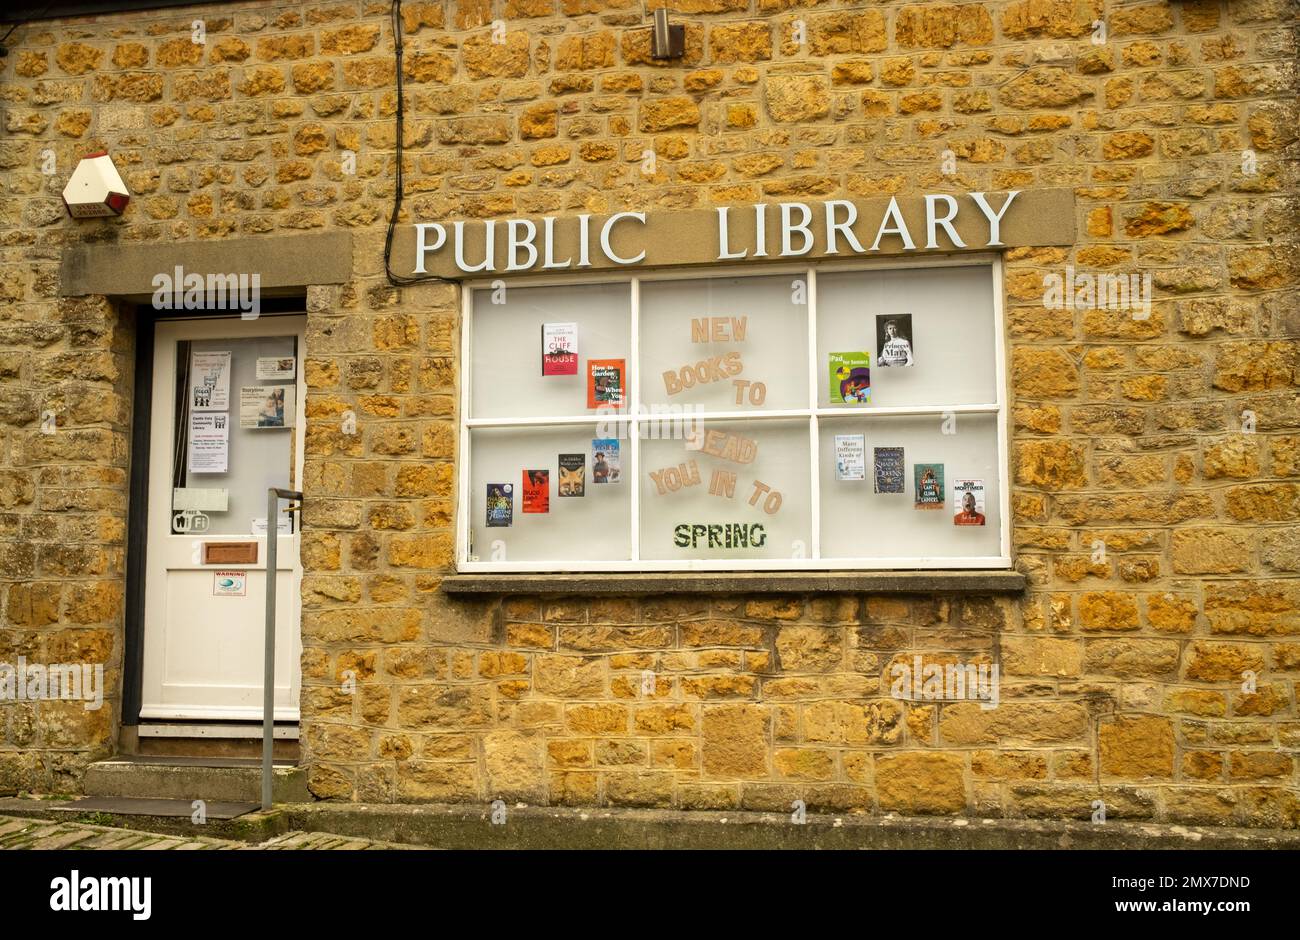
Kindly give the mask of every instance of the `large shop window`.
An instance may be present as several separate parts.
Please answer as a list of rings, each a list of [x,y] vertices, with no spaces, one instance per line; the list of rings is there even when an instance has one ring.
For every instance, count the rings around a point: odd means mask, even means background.
[[[460,486],[459,566],[462,571],[606,571],[999,568],[1010,567],[1000,270],[993,259],[873,266],[664,273],[558,281],[482,282],[465,290]]]

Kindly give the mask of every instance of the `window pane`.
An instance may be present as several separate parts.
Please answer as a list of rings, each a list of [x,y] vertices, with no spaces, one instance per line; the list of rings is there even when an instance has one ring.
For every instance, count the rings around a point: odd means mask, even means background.
[[[942,434],[944,418],[940,415],[916,417],[846,416],[823,417],[819,421],[820,440],[821,548],[824,558],[945,558],[1000,555],[1000,488],[996,415],[956,415],[955,434]],[[863,437],[865,472],[862,479],[837,480],[836,436]],[[961,480],[982,480],[984,525],[954,523],[961,506],[954,499],[954,485]],[[916,509],[916,465],[942,465],[942,492],[941,508]],[[902,448],[901,477],[904,493],[876,492],[876,463],[887,478],[889,461],[899,462],[897,454],[879,454],[876,448]],[[969,513],[962,522],[974,523],[978,517]],[[845,442],[852,450],[854,441]]]
[[[232,339],[205,339],[177,344],[178,420],[173,432],[172,486],[189,494],[173,493],[172,533],[190,532],[185,514],[187,503],[206,491],[227,490],[226,510],[203,509],[208,519],[203,535],[254,535],[254,520],[265,520],[269,487],[291,488],[297,435],[297,336],[286,335]],[[277,520],[289,533],[295,517],[290,513]]]
[[[558,416],[594,414],[596,409],[588,406],[587,372],[589,360],[621,360],[630,367],[630,283],[543,287],[510,287],[474,290],[473,311],[471,417]],[[576,324],[576,367],[573,373],[543,375],[543,327],[547,324]]]
[[[818,399],[821,407],[841,404],[830,397],[830,354],[851,352],[870,353],[870,406],[893,406],[995,403],[996,399],[996,366],[991,267],[971,266],[828,273],[817,276]],[[888,343],[884,359],[894,364],[882,365],[882,349]],[[889,321],[893,322],[893,338],[887,338]]]
[[[809,425],[807,419],[752,422],[722,421],[705,422],[699,439],[703,449],[690,449],[683,440],[641,440],[640,492],[641,504],[640,540],[643,559],[735,559],[740,568],[748,558],[804,558],[810,553]]]
[[[554,561],[609,561],[630,559],[630,485],[622,475],[601,469],[594,458],[593,440],[608,427],[592,425],[554,428],[503,428],[477,429],[471,432],[470,555],[483,562]],[[498,525],[488,526],[488,484],[510,488],[496,495],[509,503],[494,518]],[[547,470],[547,481],[533,484],[546,498],[526,499],[525,470]],[[605,468],[619,465],[606,446],[599,448]],[[581,468],[567,459],[562,472],[561,455],[582,455]],[[619,456],[624,467],[627,459],[627,440],[619,440]],[[596,482],[601,476],[618,482]]]
[[[806,276],[792,275],[648,281],[641,282],[640,347],[642,362],[640,396],[646,407],[658,404],[699,406],[702,410],[747,412],[808,407]]]

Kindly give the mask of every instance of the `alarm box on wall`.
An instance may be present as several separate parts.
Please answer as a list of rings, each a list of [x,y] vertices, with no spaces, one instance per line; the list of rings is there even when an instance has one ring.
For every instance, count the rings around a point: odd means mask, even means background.
[[[102,217],[120,215],[124,210],[130,198],[127,188],[111,159],[105,151],[89,155],[80,161],[64,189],[62,195],[69,214],[74,218]]]

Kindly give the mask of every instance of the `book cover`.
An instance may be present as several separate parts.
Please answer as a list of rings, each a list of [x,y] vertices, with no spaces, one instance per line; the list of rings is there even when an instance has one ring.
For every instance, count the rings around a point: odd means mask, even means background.
[[[865,439],[863,434],[834,435],[836,471],[836,479],[843,481],[865,481]]]
[[[870,402],[870,353],[863,351],[857,352],[833,352],[829,354],[829,400],[831,404],[865,404]]]
[[[558,496],[563,497],[581,497],[585,495],[585,474],[586,454],[558,454],[559,479],[558,486]]]
[[[625,388],[626,368],[624,359],[593,359],[587,361],[587,379],[588,407],[614,406],[621,407],[625,402]]]
[[[985,502],[985,489],[983,480],[959,479],[953,483],[953,504],[958,510],[954,517],[954,525],[965,526],[983,526],[987,523],[984,512]]]
[[[607,484],[620,482],[621,471],[619,441],[615,439],[592,439],[592,484]]]
[[[905,472],[904,447],[875,447],[874,452],[874,493],[903,494],[905,490]]]
[[[577,340],[577,323],[547,323],[542,325],[542,375],[576,375],[578,371]]]
[[[530,470],[525,469],[523,476],[522,513],[549,513],[549,469]]]
[[[489,482],[486,486],[486,526],[491,527],[508,527],[512,525],[513,509],[513,484],[505,483],[494,484]]]
[[[877,366],[881,368],[892,367],[911,367],[914,363],[914,350],[912,326],[912,316],[908,314],[881,314],[876,316],[877,348]]]
[[[939,464],[914,464],[915,498],[914,508],[927,510],[942,509],[944,505],[944,464]]]

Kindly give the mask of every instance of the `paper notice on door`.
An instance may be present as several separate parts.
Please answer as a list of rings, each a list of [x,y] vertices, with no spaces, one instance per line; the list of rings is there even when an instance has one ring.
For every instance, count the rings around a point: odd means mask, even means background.
[[[173,488],[173,510],[178,511],[189,510],[207,512],[227,512],[229,492],[227,489],[211,489],[187,487],[187,488]]]
[[[252,519],[251,530],[251,535],[264,537],[267,533],[267,521],[265,517],[256,517]],[[277,520],[277,530],[279,535],[287,536],[292,534],[292,520],[286,516]]]
[[[229,399],[231,351],[195,351],[191,358],[191,411],[227,411],[230,406]]]
[[[261,380],[278,381],[294,379],[296,372],[296,361],[294,357],[258,357],[256,361],[256,379]]]
[[[214,571],[213,596],[247,596],[247,576],[245,571],[240,570]]]
[[[190,473],[226,473],[228,469],[229,437],[229,416],[225,413],[191,413],[188,455],[188,469]]]
[[[295,387],[286,385],[268,385],[264,386],[243,386],[240,390],[240,429],[264,429],[293,427],[295,420]]]

